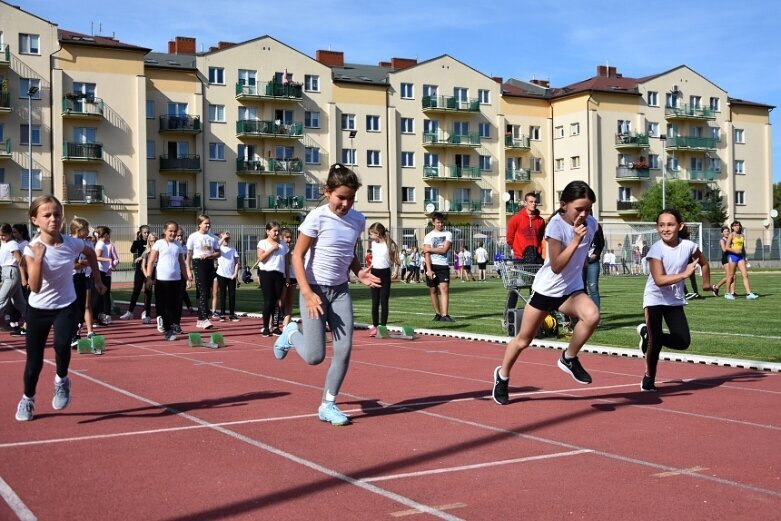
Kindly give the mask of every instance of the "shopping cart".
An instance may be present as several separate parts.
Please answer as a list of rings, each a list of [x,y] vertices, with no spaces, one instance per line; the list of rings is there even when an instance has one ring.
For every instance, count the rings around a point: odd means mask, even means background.
[[[510,336],[515,336],[518,332],[522,321],[524,306],[529,301],[529,297],[524,296],[520,290],[530,288],[538,271],[542,265],[538,264],[527,264],[521,258],[513,260],[499,260],[494,263],[496,270],[500,277],[506,290],[508,291],[501,323],[503,331]],[[559,325],[568,322],[563,314],[554,311],[545,319],[536,336],[541,337],[559,337]],[[523,307],[517,307],[519,299],[523,303]]]

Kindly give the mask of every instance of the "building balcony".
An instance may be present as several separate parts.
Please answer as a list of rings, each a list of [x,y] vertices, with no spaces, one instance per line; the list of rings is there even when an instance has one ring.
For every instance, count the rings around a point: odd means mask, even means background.
[[[678,107],[665,107],[665,119],[670,120],[688,119],[701,120],[716,120],[716,113],[712,109],[708,108],[684,104]]]
[[[511,183],[527,183],[531,181],[531,175],[529,171],[522,169],[507,169],[505,172],[505,178],[506,182]]]
[[[10,66],[10,48],[8,44],[3,45],[5,46],[0,46],[0,68],[6,68]]]
[[[0,91],[0,113],[7,113],[12,111],[10,92],[7,91]]]
[[[530,138],[526,137],[515,138],[511,136],[505,136],[505,149],[510,150],[530,150]]]
[[[482,201],[478,200],[474,200],[468,201],[455,201],[445,205],[446,206],[445,213],[452,214],[452,213],[473,214],[480,214],[482,211]]]
[[[66,188],[66,197],[65,202],[72,204],[80,204],[89,205],[102,204],[105,202],[104,195],[104,187],[101,185],[87,185],[80,184],[76,185],[68,185]]]
[[[632,201],[618,200],[616,203],[616,208],[619,215],[634,215],[638,213],[636,201]]]
[[[237,137],[258,137],[288,139],[298,139],[303,137],[303,123],[295,123],[289,124],[279,123],[275,121],[253,120],[238,120],[236,123],[236,131]]]
[[[295,102],[303,100],[303,89],[301,84],[293,83],[284,84],[272,82],[267,82],[256,85],[244,85],[237,83],[235,87],[236,99],[240,101],[258,101],[266,99],[277,101],[288,101]]]
[[[267,198],[267,206],[264,208],[269,211],[280,212],[298,212],[304,210],[304,197],[299,195],[289,196],[279,196],[269,195]]]
[[[188,195],[180,195],[160,194],[160,209],[169,210],[190,210],[199,209],[201,206],[201,195],[197,193],[191,197]]]
[[[460,100],[453,96],[423,96],[422,101],[422,108],[423,112],[480,112],[480,104],[478,99]]]
[[[650,179],[650,168],[641,168],[626,166],[618,166],[616,169],[616,180],[621,181],[641,181]]]
[[[707,183],[715,181],[721,172],[713,170],[691,170],[688,177],[687,181],[691,183]]]
[[[184,172],[199,172],[201,169],[200,155],[179,155],[170,157],[167,155],[160,155],[160,165],[159,169],[162,173],[163,171]]]
[[[453,147],[464,148],[475,148],[480,146],[480,138],[478,133],[460,134],[446,134],[443,132],[425,133],[423,136],[423,146]]]
[[[475,181],[481,179],[481,173],[479,167],[449,166],[444,168],[436,167],[424,167],[424,180],[461,181]]]
[[[89,96],[77,96],[69,95],[63,98],[63,102],[62,117],[72,117],[86,119],[103,119],[104,104],[102,99]]]
[[[237,211],[262,211],[261,204],[261,196],[250,197],[246,197],[238,196],[237,201],[236,207]]]
[[[11,138],[7,138],[3,141],[0,141],[0,160],[11,159],[12,143]]]
[[[266,173],[266,165],[264,160],[252,160],[236,159],[236,174],[255,175],[261,175]]]
[[[63,161],[90,162],[101,161],[103,145],[100,143],[85,143],[63,142]]]
[[[620,133],[615,135],[615,149],[649,148],[649,137],[647,134],[629,133]]]
[[[524,203],[521,201],[514,201],[513,200],[505,202],[505,211],[510,214],[514,214],[524,208]]]
[[[196,134],[202,131],[200,116],[182,115],[161,115],[159,118],[159,132],[183,133],[192,134]]]
[[[718,141],[716,138],[694,137],[679,137],[668,137],[665,142],[665,147],[667,150],[690,151],[699,151],[716,150],[716,145]]]

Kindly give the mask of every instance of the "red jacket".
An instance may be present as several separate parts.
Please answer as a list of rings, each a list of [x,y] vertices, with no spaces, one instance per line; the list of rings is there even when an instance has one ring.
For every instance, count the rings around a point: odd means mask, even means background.
[[[526,209],[522,209],[510,219],[508,223],[506,242],[511,247],[513,254],[513,258],[522,258],[525,249],[529,246],[533,246],[537,249],[538,253],[542,254],[542,245],[544,237],[544,232],[546,224],[544,219],[538,214],[530,216]]]

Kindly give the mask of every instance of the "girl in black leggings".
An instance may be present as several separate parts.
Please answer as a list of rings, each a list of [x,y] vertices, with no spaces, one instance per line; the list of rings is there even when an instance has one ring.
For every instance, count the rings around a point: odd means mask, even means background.
[[[261,288],[263,295],[263,327],[261,332],[262,336],[268,337],[273,335],[278,336],[282,334],[278,324],[274,328],[271,323],[275,308],[280,305],[284,287],[284,280],[289,260],[287,244],[280,239],[280,226],[278,222],[272,221],[266,224],[266,238],[258,242],[257,249],[258,266]]]
[[[188,236],[186,267],[188,280],[195,282],[198,295],[198,320],[195,327],[206,329],[211,328],[212,324],[209,319],[211,298],[212,284],[215,274],[214,262],[220,255],[220,250],[218,239],[210,233],[211,222],[209,217],[205,215],[199,215],[197,219],[197,231]]]
[[[376,336],[378,325],[387,325],[389,311],[388,308],[391,285],[391,280],[397,276],[398,270],[400,264],[397,245],[388,235],[385,226],[377,222],[371,225],[369,229],[370,247],[372,251],[372,257],[371,274],[379,278],[381,282],[379,286],[371,288],[372,304],[372,318],[373,326],[370,330],[370,336]]]

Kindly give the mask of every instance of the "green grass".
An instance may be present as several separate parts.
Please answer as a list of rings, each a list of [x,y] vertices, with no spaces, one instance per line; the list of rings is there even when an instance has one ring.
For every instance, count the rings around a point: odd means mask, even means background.
[[[761,297],[753,302],[743,298],[742,279],[738,275],[738,299],[732,302],[701,291],[703,298],[691,302],[685,309],[692,335],[692,343],[688,353],[776,362],[781,362],[781,273],[755,271],[750,273],[751,288]],[[499,279],[489,279],[487,283],[471,282],[463,283],[457,280],[451,282],[450,314],[457,320],[453,323],[439,323],[430,321],[433,315],[431,302],[425,284],[392,284],[389,325],[410,325],[414,327],[498,335],[503,335],[500,323],[507,292]],[[600,291],[602,299],[602,323],[588,343],[627,348],[637,347],[638,339],[635,328],[643,320],[642,298],[646,277],[623,277],[613,276],[600,278]],[[351,284],[356,322],[371,323],[371,299],[369,289],[363,285]],[[243,285],[237,292],[237,310],[258,313],[262,308],[261,293],[256,284]],[[114,299],[126,301],[130,296],[128,290],[113,290]],[[712,278],[716,281],[723,275],[717,271]],[[296,298],[293,314],[298,314]]]

